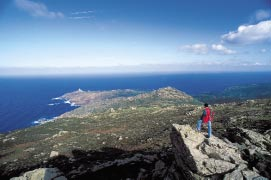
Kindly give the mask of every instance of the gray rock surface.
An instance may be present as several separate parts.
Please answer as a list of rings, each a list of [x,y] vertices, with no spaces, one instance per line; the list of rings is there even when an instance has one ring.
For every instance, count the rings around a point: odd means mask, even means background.
[[[202,134],[195,131],[188,125],[180,125],[174,124],[173,126],[175,130],[171,136],[172,142],[176,151],[178,157],[176,158],[182,160],[178,164],[183,163],[193,172],[203,176],[207,176],[211,175],[224,173],[229,171],[235,168],[237,164],[245,163],[241,158],[240,154],[237,148],[233,146],[228,144],[214,136],[208,139]]]
[[[56,168],[41,168],[30,171],[29,171],[25,173],[21,176],[19,177],[14,177],[10,179],[13,180],[53,180],[51,179],[58,180],[67,180],[67,179],[64,175],[63,177],[63,173],[61,172]]]
[[[173,129],[171,135],[171,139],[173,146],[173,150],[175,155],[175,159],[179,168],[182,172],[183,176],[187,179],[202,179],[209,178],[213,179],[215,178],[228,180],[233,179],[248,179],[251,177],[260,177],[265,178],[255,172],[248,169],[247,164],[248,163],[241,158],[241,153],[238,148],[231,143],[227,143],[224,141],[214,136],[210,138],[206,138],[203,134],[198,132],[193,129],[188,125],[183,125],[173,124]]]
[[[270,135],[267,133],[264,135],[261,134],[248,129],[240,128],[232,128],[232,132],[231,136],[233,140],[240,144],[244,144],[251,147],[255,146],[259,148],[264,151],[270,151],[271,149],[271,144]]]
[[[235,143],[241,152],[245,160],[248,161],[249,165],[256,169],[259,173],[268,178],[271,178],[271,142],[269,133],[269,129],[266,133],[262,134],[255,132],[251,130],[240,128],[228,128],[227,131],[227,136],[231,141]]]

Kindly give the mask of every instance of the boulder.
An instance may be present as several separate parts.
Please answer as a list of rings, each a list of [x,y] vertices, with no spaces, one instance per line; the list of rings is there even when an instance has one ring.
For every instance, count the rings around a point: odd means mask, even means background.
[[[67,179],[64,175],[63,177],[63,173],[58,170],[60,169],[54,168],[40,168],[32,171],[29,171],[25,173],[21,176],[19,177],[14,177],[10,179],[13,180],[53,180],[51,179],[58,180],[67,180]]]

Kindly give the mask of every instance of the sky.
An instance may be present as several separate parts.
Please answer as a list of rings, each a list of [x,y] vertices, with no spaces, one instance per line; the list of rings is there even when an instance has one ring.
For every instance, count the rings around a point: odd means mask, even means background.
[[[271,0],[150,0],[34,0],[0,0],[0,75],[51,74],[134,73],[159,72],[163,73],[194,72],[271,71]]]

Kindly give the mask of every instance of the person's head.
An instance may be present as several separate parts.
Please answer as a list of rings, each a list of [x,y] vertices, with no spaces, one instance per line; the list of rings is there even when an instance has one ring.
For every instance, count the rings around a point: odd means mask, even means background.
[[[208,104],[206,103],[205,102],[204,107],[208,107]]]

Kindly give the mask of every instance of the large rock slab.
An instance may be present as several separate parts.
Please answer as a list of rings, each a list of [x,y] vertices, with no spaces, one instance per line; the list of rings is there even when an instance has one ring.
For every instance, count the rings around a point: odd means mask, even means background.
[[[41,168],[30,171],[29,171],[23,174],[22,176],[18,177],[11,178],[11,180],[53,180],[51,179],[58,180],[67,180],[67,178],[63,176],[63,173],[61,172],[56,168]]]
[[[239,164],[243,164],[246,162],[241,159],[241,155],[237,147],[227,143],[220,139],[214,136],[210,138],[206,138],[203,134],[195,131],[188,125],[183,125],[173,124],[173,131],[171,134],[171,138],[175,151],[175,157],[177,160],[177,164],[182,168],[186,168],[193,173],[195,173],[201,176],[207,176],[226,173],[236,168]]]
[[[188,125],[183,125],[173,124],[173,128],[170,135],[173,146],[174,153],[176,162],[179,168],[181,175],[186,179],[225,179],[223,180],[258,179],[267,180],[268,176],[264,175],[264,177],[259,174],[257,169],[249,169],[247,162],[242,159],[240,149],[228,140],[227,139],[223,140],[213,136],[210,138],[206,138],[202,133],[198,132],[193,129]],[[250,132],[248,136],[255,135],[253,132],[247,131],[245,132]],[[258,141],[253,140],[254,144]],[[263,146],[265,143],[262,143]],[[262,141],[258,142],[261,143]]]

